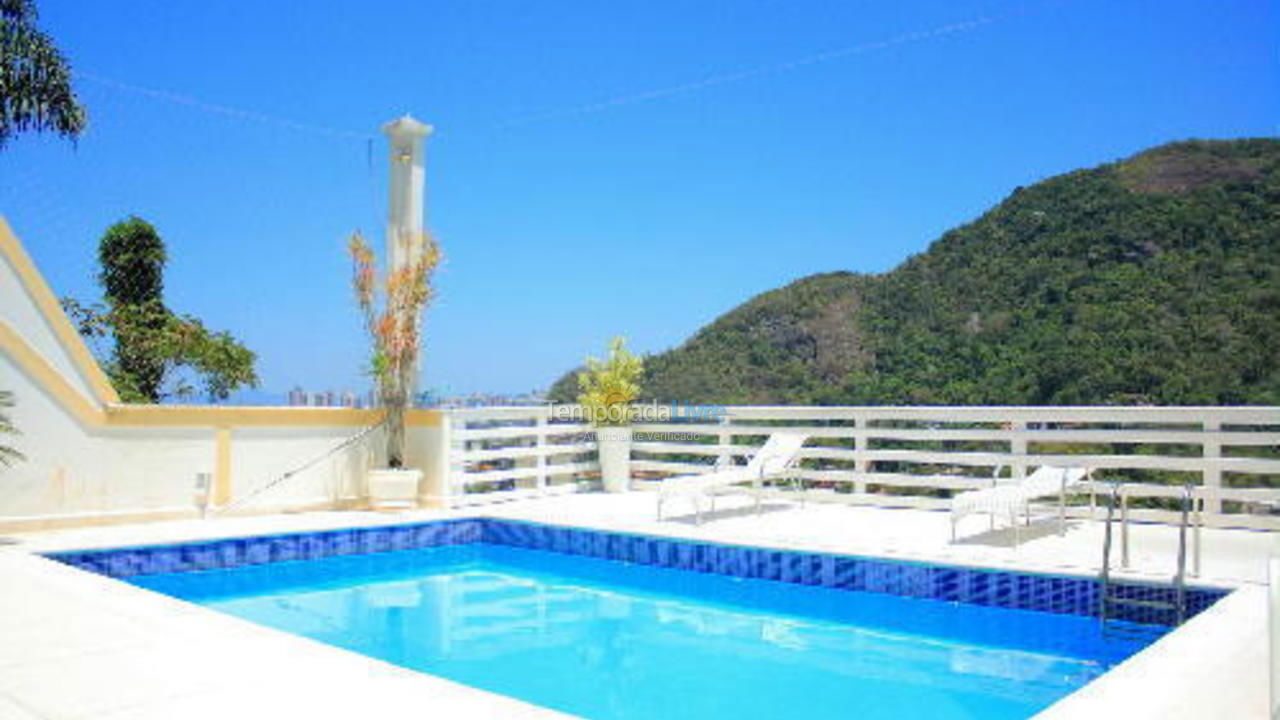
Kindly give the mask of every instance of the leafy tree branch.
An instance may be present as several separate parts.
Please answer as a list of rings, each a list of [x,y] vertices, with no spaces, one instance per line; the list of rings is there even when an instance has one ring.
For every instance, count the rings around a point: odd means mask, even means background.
[[[37,11],[33,0],[0,0],[0,149],[18,133],[29,131],[40,132],[51,131],[74,141],[86,126],[86,112],[76,99],[70,83],[70,68],[50,37],[36,26]]]
[[[202,392],[210,400],[224,400],[239,387],[256,387],[258,380],[254,369],[255,355],[226,332],[209,331],[198,318],[174,313],[163,303],[163,271],[167,258],[166,248],[153,226],[136,216],[111,226],[105,234],[99,248],[100,271],[97,278],[103,289],[105,303],[88,305],[67,297],[61,303],[74,324],[94,348],[114,386],[126,402],[155,403],[174,398],[190,399]]]

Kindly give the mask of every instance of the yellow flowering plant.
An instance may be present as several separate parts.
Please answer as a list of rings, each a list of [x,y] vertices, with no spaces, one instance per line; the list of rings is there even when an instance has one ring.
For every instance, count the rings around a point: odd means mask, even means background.
[[[643,373],[643,360],[625,349],[625,339],[620,336],[611,339],[608,357],[603,360],[592,357],[586,358],[586,370],[578,375],[580,392],[578,401],[586,417],[596,426],[616,426],[627,425],[631,418],[631,405],[641,392],[640,379]]]

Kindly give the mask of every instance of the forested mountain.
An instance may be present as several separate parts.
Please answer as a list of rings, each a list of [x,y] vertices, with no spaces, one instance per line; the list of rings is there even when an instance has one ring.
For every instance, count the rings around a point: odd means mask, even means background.
[[[696,403],[773,404],[1280,404],[1280,139],[1181,142],[1159,147],[1123,161],[1059,176],[1019,189],[976,221],[947,232],[922,253],[882,276],[837,272],[806,277],[750,300],[705,327],[679,347],[647,358],[643,397]],[[562,402],[577,394],[572,372],[556,383],[551,395]]]

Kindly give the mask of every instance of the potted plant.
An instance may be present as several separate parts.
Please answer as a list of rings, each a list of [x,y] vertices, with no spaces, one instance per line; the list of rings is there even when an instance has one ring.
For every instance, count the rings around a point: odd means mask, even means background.
[[[369,374],[374,378],[379,404],[383,411],[386,428],[386,467],[371,470],[368,479],[369,500],[373,507],[416,506],[422,471],[405,466],[405,416],[412,397],[418,368],[422,312],[433,297],[431,277],[440,260],[438,245],[424,233],[402,234],[398,239],[401,261],[388,268],[382,287],[378,287],[375,255],[360,233],[356,231],[349,240],[348,249],[353,261],[353,287],[372,346]]]
[[[603,487],[606,492],[626,492],[630,487],[631,405],[640,393],[639,380],[643,371],[643,361],[625,349],[625,338],[617,337],[610,342],[608,359],[602,360],[592,357],[586,359],[587,369],[577,376],[581,392],[578,401],[587,419],[595,426]]]

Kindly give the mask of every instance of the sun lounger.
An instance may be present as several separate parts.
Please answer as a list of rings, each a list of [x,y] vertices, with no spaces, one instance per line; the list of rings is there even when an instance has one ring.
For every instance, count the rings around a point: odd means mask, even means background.
[[[764,480],[782,476],[793,467],[808,436],[798,433],[780,432],[772,434],[764,445],[754,452],[745,466],[724,467],[705,474],[674,477],[663,480],[658,493],[657,517],[661,521],[663,508],[666,502],[678,498],[688,498],[694,506],[697,523],[701,523],[702,513],[702,500],[707,499],[714,503],[714,496],[728,489],[745,485],[747,491],[755,495],[758,512],[760,507],[760,493]]]
[[[1060,529],[1065,527],[1065,495],[1070,488],[1083,480],[1087,473],[1083,468],[1066,468],[1044,465],[1020,481],[1015,479],[1003,480],[994,477],[992,487],[958,493],[952,498],[951,517],[952,542],[956,539],[958,521],[971,514],[989,514],[993,527],[996,516],[1007,516],[1014,529],[1016,547],[1019,541],[1019,518],[1025,517],[1029,524],[1029,507],[1032,500],[1057,495],[1060,505],[1059,511]]]

